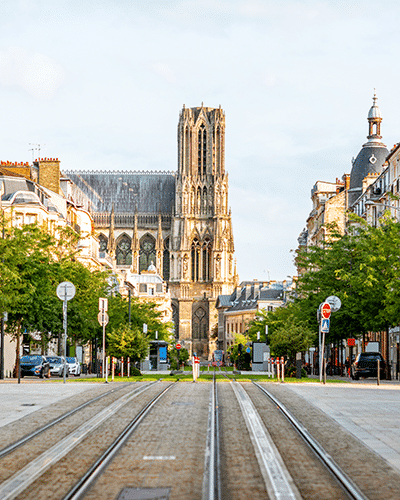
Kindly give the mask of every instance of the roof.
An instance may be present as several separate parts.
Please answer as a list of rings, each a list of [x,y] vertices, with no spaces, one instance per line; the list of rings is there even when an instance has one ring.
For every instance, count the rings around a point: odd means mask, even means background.
[[[386,147],[372,146],[364,145],[354,161],[350,176],[350,190],[356,190],[355,194],[351,194],[349,202],[350,206],[361,193],[363,180],[368,174],[375,173],[380,174],[384,163],[389,152]]]
[[[121,171],[80,171],[66,171],[62,173],[69,177],[91,201],[91,209],[95,212],[110,212],[113,204],[115,213],[135,212],[136,208],[139,213],[171,213],[175,200],[175,173],[171,172]]]

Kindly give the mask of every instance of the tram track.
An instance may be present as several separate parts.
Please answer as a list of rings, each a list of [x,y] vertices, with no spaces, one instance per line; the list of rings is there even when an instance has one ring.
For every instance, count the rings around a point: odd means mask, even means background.
[[[354,482],[348,487],[340,478],[344,465],[329,457],[330,449],[325,447],[320,435],[308,430],[310,420],[298,419],[292,410],[304,406],[304,400],[294,398],[297,406],[292,406],[293,392],[283,384],[264,384],[235,381],[225,373],[231,383],[217,382],[214,369],[212,384],[184,382],[156,382],[149,384],[138,384],[135,391],[124,390],[125,395],[113,401],[114,412],[100,421],[82,437],[71,435],[78,460],[72,462],[65,436],[57,444],[64,452],[59,456],[43,455],[44,469],[38,463],[39,473],[21,466],[20,476],[10,470],[9,476],[0,486],[0,499],[37,500],[109,500],[125,498],[164,498],[170,500],[246,500],[250,498],[266,500],[375,500],[382,498],[394,500],[400,496],[374,493],[371,478],[361,490]],[[15,461],[24,453],[29,454],[34,442],[50,430],[46,431],[21,444],[0,460],[0,468]],[[320,456],[325,455],[334,465],[334,473]],[[79,415],[90,407],[89,400],[80,411],[76,408],[74,415]],[[385,470],[381,469],[380,488],[386,480]],[[52,425],[53,432],[69,418],[65,418],[58,424]],[[298,433],[298,429],[312,438],[307,441]],[[95,406],[108,398],[95,398]],[[104,413],[112,412],[102,405]],[[392,483],[399,476],[391,475]],[[51,453],[57,454],[56,446]]]
[[[42,426],[38,428],[14,442],[4,448],[0,449],[0,460],[4,457],[18,448],[46,431],[52,427],[60,423],[64,420],[72,416],[84,408],[104,398],[105,398],[127,386],[127,384],[123,384],[123,386],[114,388],[87,401],[67,412],[54,419]]]
[[[37,439],[33,438],[23,444],[15,443],[16,447],[0,460],[0,469],[9,476],[0,484],[0,496],[1,500],[24,497],[25,490],[33,483],[47,474],[52,475],[57,468],[59,463],[65,462],[67,456],[76,448],[80,446],[94,435],[99,433],[99,429],[105,429],[101,431],[105,436],[109,425],[118,428],[112,421],[128,406],[138,399],[140,403],[145,393],[153,388],[158,382],[143,385],[139,385],[105,407],[98,413],[65,436],[58,439],[56,443],[37,452],[38,448],[33,445]],[[25,466],[21,459],[25,454],[28,458],[25,462]],[[53,432],[57,432],[57,425]],[[30,494],[25,497],[30,499]]]

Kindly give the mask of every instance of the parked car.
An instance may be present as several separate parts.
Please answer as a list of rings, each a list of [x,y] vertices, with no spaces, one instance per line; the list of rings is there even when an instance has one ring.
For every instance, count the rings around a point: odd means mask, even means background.
[[[50,366],[48,361],[45,356],[39,355],[25,355],[20,358],[21,377],[28,376],[37,376],[41,378],[50,377]]]
[[[356,358],[351,367],[351,375],[352,379],[357,380],[361,377],[372,377],[377,378],[377,365],[378,359],[380,362],[380,378],[383,379],[385,378],[385,370],[386,368],[385,361],[382,356],[379,352],[363,352],[358,354]]]
[[[50,366],[50,371],[51,375],[63,377],[64,375],[64,370],[66,371],[66,375],[67,377],[69,373],[68,366],[63,356],[48,356],[47,358],[49,362]]]
[[[68,365],[70,375],[79,376],[81,375],[81,366],[77,358],[75,357],[66,357],[66,361]]]

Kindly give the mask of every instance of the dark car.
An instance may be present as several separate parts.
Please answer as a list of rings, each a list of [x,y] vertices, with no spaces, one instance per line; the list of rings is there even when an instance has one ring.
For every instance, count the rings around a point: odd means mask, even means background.
[[[358,354],[354,362],[351,367],[351,375],[352,379],[357,380],[361,377],[372,377],[377,378],[377,369],[378,359],[380,362],[380,378],[383,379],[385,378],[385,361],[382,356],[379,352],[364,352]]]
[[[21,376],[39,376],[39,378],[50,377],[50,367],[49,363],[45,357],[41,355],[25,355],[20,358]]]

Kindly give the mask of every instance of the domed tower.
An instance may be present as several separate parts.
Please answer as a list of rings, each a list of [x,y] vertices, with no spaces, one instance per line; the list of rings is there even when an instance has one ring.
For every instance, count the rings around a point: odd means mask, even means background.
[[[348,202],[349,208],[353,204],[362,193],[362,186],[363,180],[368,174],[381,173],[383,164],[389,152],[386,147],[382,142],[381,127],[382,118],[380,109],[377,103],[377,96],[374,92],[373,104],[368,113],[369,130],[368,141],[363,145],[361,150],[353,162],[350,178],[350,185]]]

